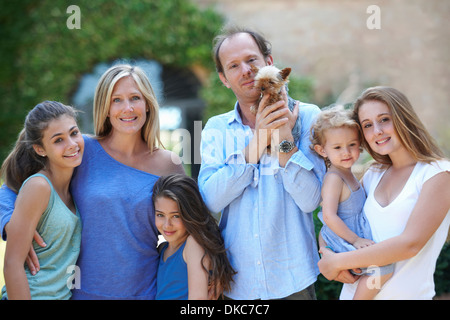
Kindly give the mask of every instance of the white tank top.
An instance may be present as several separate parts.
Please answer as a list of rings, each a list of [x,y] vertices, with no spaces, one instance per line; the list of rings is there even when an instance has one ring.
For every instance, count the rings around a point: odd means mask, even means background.
[[[441,172],[450,170],[450,161],[441,160],[430,164],[418,162],[401,192],[390,204],[384,207],[380,206],[374,196],[374,192],[385,171],[371,167],[364,176],[363,182],[367,197],[364,209],[372,230],[374,241],[379,242],[398,235],[402,233],[406,225],[410,215],[416,203],[423,185],[429,179]],[[450,224],[450,213],[447,214],[442,223],[419,253],[412,258],[395,263],[395,270],[393,276],[386,283],[375,298],[382,300],[432,299],[435,294],[433,277],[437,259],[447,237]],[[352,299],[357,285],[358,284],[344,284],[340,298],[341,300]]]

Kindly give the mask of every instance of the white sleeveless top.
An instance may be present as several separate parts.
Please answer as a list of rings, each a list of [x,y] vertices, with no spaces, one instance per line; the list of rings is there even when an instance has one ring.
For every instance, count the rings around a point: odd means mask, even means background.
[[[372,230],[374,241],[378,242],[401,234],[417,201],[423,185],[429,179],[441,172],[450,170],[450,162],[445,160],[428,163],[418,162],[412,172],[402,191],[387,207],[381,207],[374,197],[374,192],[385,171],[371,167],[364,176],[363,182],[367,197],[364,209]],[[443,221],[436,231],[417,255],[409,259],[395,263],[395,270],[393,275],[382,288],[375,299],[383,300],[432,299],[435,294],[433,277],[437,260],[448,234],[450,223],[450,213],[447,213]],[[341,300],[352,299],[358,282],[354,284],[344,284],[340,297]]]

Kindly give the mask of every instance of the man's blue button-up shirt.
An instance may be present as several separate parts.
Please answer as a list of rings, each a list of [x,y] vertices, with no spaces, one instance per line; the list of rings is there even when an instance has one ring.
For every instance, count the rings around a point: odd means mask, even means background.
[[[237,102],[233,111],[210,118],[202,132],[201,152],[202,163],[198,179],[200,190],[209,209],[215,213],[220,213],[220,220],[219,224],[231,264],[237,272],[231,291],[224,294],[233,299],[273,299],[285,297],[304,289],[316,281],[319,271],[317,266],[318,256],[312,213],[318,206],[320,202],[321,183],[325,170],[324,162],[310,150],[310,127],[320,110],[316,105],[299,103],[299,116],[301,120],[301,137],[297,143],[298,151],[294,153],[284,168],[279,166],[278,159],[270,154],[264,154],[257,165],[246,163],[243,151],[253,136],[252,128],[243,124],[239,112],[239,106]]]

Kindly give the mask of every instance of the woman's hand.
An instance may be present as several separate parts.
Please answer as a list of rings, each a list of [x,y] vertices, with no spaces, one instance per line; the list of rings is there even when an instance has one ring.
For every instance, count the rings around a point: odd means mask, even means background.
[[[334,267],[335,265],[333,262],[334,257],[336,254],[330,249],[325,247],[321,247],[319,251],[321,258],[318,263],[318,266],[320,271],[324,277],[330,281],[335,280],[337,277],[340,271]]]
[[[31,245],[30,250],[26,259],[26,262],[29,268],[32,275],[34,275],[40,270],[40,266],[38,258],[33,247],[33,245]],[[36,230],[33,238],[39,246],[43,247],[47,246],[46,245],[42,238]]]
[[[336,259],[338,254],[335,253],[330,249],[326,247],[321,247],[319,251],[321,255],[321,259],[318,264],[320,272],[322,273],[324,277],[331,281],[338,281],[344,283],[353,283],[358,280],[359,276],[355,276],[351,274],[348,270],[339,270],[336,266]],[[356,270],[354,271],[360,272],[360,270]]]

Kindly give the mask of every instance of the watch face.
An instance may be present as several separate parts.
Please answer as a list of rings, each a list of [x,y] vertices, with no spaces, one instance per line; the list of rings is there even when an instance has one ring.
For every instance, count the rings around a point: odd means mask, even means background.
[[[284,140],[280,143],[279,147],[279,151],[283,153],[289,153],[294,147],[294,143],[290,141]]]

